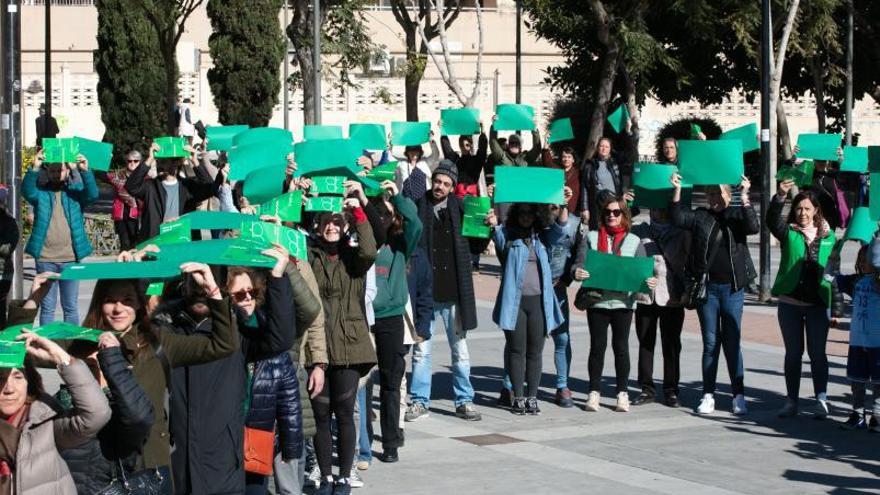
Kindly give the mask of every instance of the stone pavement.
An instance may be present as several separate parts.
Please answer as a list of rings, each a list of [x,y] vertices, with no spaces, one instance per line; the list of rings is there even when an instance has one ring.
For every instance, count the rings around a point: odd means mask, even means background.
[[[730,392],[725,365],[719,366],[718,412],[705,418],[691,412],[701,394],[699,326],[694,315],[688,314],[683,335],[681,408],[673,409],[658,405],[635,407],[627,414],[613,412],[613,355],[607,350],[602,410],[596,413],[583,412],[586,395],[588,336],[584,314],[576,311],[572,317],[573,359],[570,384],[574,392],[577,407],[563,410],[552,404],[555,381],[551,340],[546,341],[540,403],[543,414],[538,417],[517,417],[494,405],[502,376],[503,336],[490,320],[498,283],[494,259],[486,259],[484,272],[475,278],[480,326],[468,338],[476,403],[484,420],[470,424],[454,417],[448,349],[441,330],[433,347],[434,379],[430,418],[406,425],[406,446],[400,450],[401,462],[388,466],[375,459],[369,470],[361,473],[367,485],[355,494],[432,494],[455,493],[502,494],[662,493],[671,494],[738,493],[758,494],[819,493],[880,493],[880,434],[841,431],[837,425],[848,413],[849,388],[845,379],[846,331],[834,330],[829,338],[831,377],[828,391],[833,408],[831,420],[819,421],[810,418],[812,387],[805,364],[801,390],[803,414],[798,419],[777,419],[775,414],[784,396],[783,355],[774,307],[749,302],[743,318],[747,393],[751,413],[741,418],[730,414]],[[630,392],[633,398],[638,390],[636,382],[637,340],[631,332]],[[90,286],[82,284],[80,306],[84,312],[91,294]],[[655,380],[662,380],[662,364],[658,345]],[[375,441],[375,454],[381,452],[381,442]]]

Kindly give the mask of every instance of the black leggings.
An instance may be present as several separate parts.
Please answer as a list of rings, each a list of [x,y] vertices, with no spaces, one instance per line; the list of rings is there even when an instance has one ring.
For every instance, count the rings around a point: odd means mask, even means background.
[[[358,384],[361,374],[357,368],[331,366],[326,370],[324,387],[321,392],[312,402],[317,431],[314,441],[315,452],[322,477],[332,476],[332,459],[333,447],[330,426],[331,414],[336,416],[338,439],[337,455],[339,459],[340,477],[348,477],[352,467],[356,441],[356,433],[354,421],[354,408],[357,395]]]
[[[611,326],[612,336],[612,347],[615,358],[616,384],[618,393],[627,391],[630,363],[628,343],[628,338],[634,310],[626,309],[598,309],[592,308],[587,311],[587,317],[590,335],[590,350],[588,364],[590,383],[590,392],[599,392],[601,388],[601,382],[608,337],[608,327]]]
[[[135,247],[138,236],[138,219],[125,219],[115,221],[114,226],[119,239],[120,251],[124,251],[129,250]]]
[[[403,316],[394,316],[385,318],[377,318],[373,327],[380,377],[380,422],[382,433],[382,441],[383,449],[400,447],[402,443],[401,433],[399,428],[400,410],[400,389],[402,378],[405,372],[405,362],[406,348],[403,343],[404,337],[404,325]],[[360,414],[370,414],[363,410]]]
[[[673,307],[639,304],[635,312],[636,321],[635,325],[637,337],[639,341],[638,380],[643,393],[655,395],[655,388],[653,380],[653,374],[654,354],[656,345],[658,323],[660,332],[663,361],[663,389],[665,394],[673,393],[678,394],[679,390],[680,370],[681,336],[685,314],[683,307]]]
[[[513,331],[504,331],[506,342],[507,365],[515,397],[536,397],[542,372],[542,353],[546,335],[542,296],[521,296],[516,326]],[[528,382],[528,390],[524,395],[524,382]]]

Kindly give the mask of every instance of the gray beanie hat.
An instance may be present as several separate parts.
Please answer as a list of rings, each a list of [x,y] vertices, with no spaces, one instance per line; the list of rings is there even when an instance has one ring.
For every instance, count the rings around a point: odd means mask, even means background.
[[[437,168],[433,171],[432,177],[441,174],[448,176],[452,180],[453,186],[457,184],[458,180],[458,175],[457,166],[451,160],[445,159],[441,160]]]

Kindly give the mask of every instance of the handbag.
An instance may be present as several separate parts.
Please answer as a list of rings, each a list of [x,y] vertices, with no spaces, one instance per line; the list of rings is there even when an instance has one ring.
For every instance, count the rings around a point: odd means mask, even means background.
[[[111,481],[109,485],[96,493],[96,495],[171,495],[171,490],[170,476],[167,468],[155,468],[145,469],[126,476],[124,465],[123,467],[121,460],[117,460],[119,467],[119,475]]]
[[[721,225],[717,230],[713,232],[712,237],[710,251],[709,255],[707,259],[706,268],[703,273],[698,275],[688,274],[685,283],[685,289],[682,301],[683,306],[687,309],[691,310],[695,309],[706,302],[708,298],[707,288],[708,276],[708,269],[712,265],[719,250],[721,238]]]
[[[275,437],[274,431],[268,431],[255,428],[244,427],[244,467],[246,472],[268,476],[272,474],[273,468]]]

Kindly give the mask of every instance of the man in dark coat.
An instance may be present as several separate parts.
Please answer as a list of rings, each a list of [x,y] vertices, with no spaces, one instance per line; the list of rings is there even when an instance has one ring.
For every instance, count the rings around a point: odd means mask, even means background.
[[[433,297],[434,301],[433,320],[439,317],[443,320],[452,356],[453,386],[457,416],[468,421],[479,421],[482,415],[473,407],[474,390],[470,382],[470,367],[466,336],[466,332],[477,327],[477,320],[470,250],[467,239],[461,236],[463,209],[457,197],[451,193],[459,177],[455,166],[450,160],[442,160],[432,176],[432,190],[419,201],[420,216],[423,224],[422,244],[429,256],[433,269]],[[417,344],[414,349],[411,391],[412,403],[405,416],[406,421],[415,421],[428,415],[431,390],[431,339]]]

